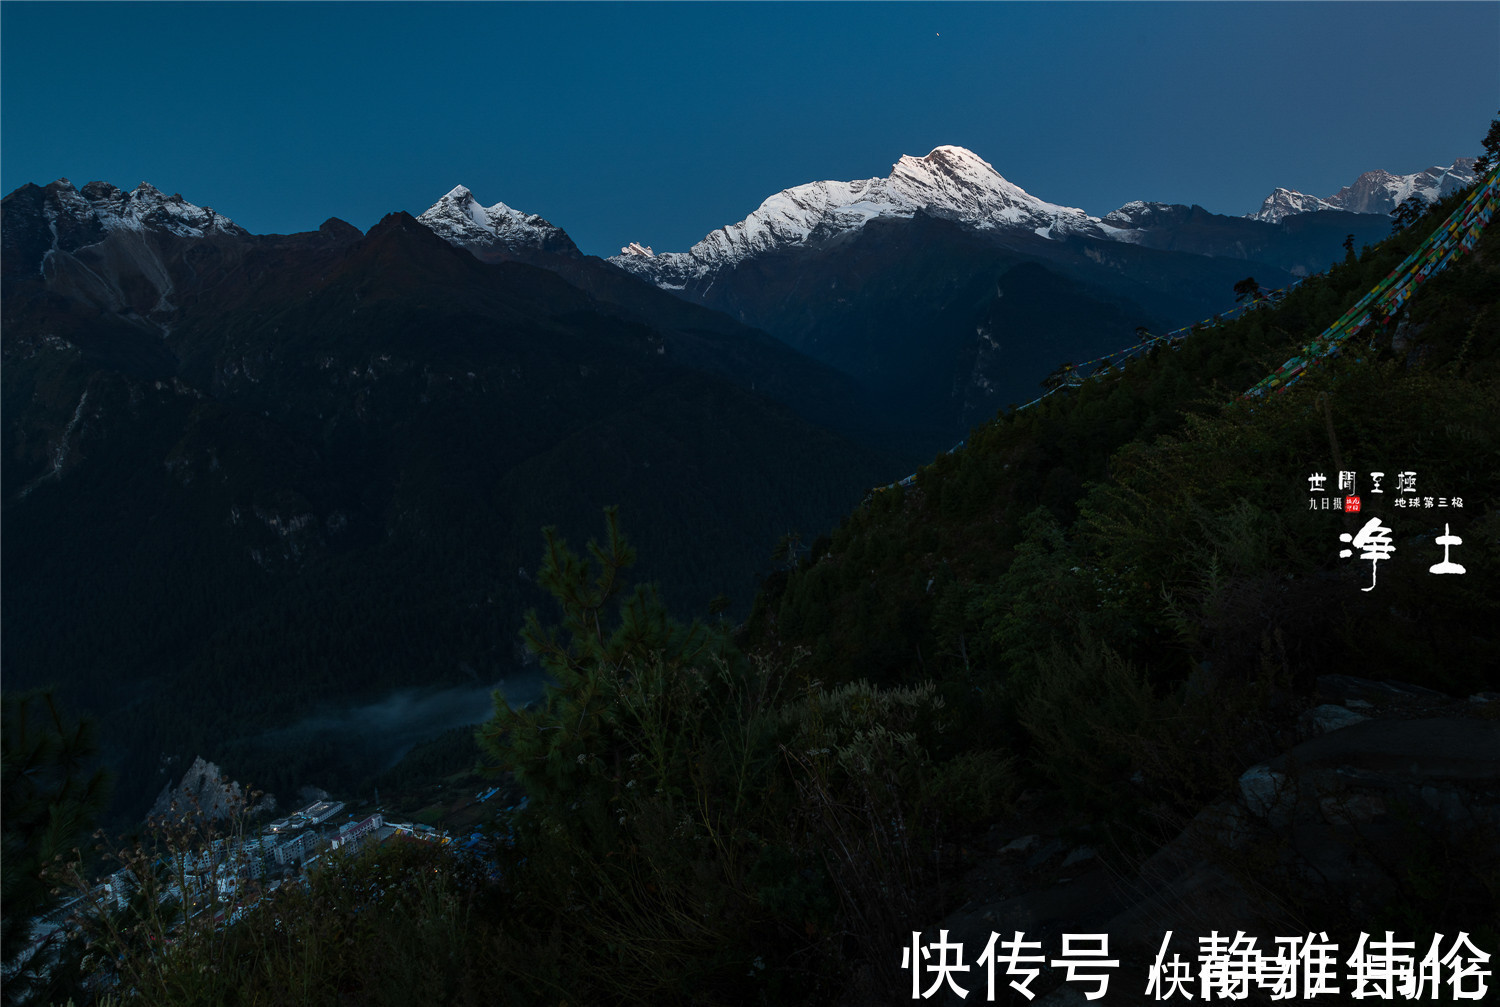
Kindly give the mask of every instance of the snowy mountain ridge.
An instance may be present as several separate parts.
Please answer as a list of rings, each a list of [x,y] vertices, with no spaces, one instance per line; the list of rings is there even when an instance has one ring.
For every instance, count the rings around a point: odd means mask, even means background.
[[[178,194],[168,196],[144,180],[129,193],[107,182],[93,181],[78,189],[64,177],[47,187],[53,198],[47,201],[44,212],[56,237],[59,218],[66,216],[71,224],[104,232],[125,231],[163,231],[182,237],[202,238],[210,234],[247,235],[247,231],[212,209],[187,202]]]
[[[922,157],[903,155],[888,176],[848,181],[813,181],[774,193],[744,219],[711,232],[685,252],[657,252],[633,241],[608,261],[667,289],[676,289],[758,254],[797,247],[817,248],[854,233],[875,218],[910,218],[918,213],[955,220],[981,231],[1019,231],[1052,240],[1078,235],[1136,244],[1145,230],[1163,224],[1176,212],[1171,204],[1134,201],[1099,219],[1080,209],[1043,201],[1001,176],[991,164],[967,148],[943,144]],[[143,182],[129,192],[99,180],[78,188],[64,178],[46,187],[42,210],[54,250],[79,248],[102,240],[111,232],[156,233],[192,238],[250,233],[226,217]],[[467,186],[457,185],[416,218],[439,236],[489,262],[539,252],[574,258],[583,256],[566,232],[540,216],[517,210],[500,201],[484,207]],[[1296,214],[1328,210],[1384,215],[1413,193],[1432,202],[1474,181],[1474,158],[1457,158],[1453,164],[1404,175],[1372,170],[1327,198],[1278,187],[1248,219],[1274,223]]]
[[[888,177],[849,181],[819,181],[788,188],[770,197],[745,219],[711,232],[686,252],[656,252],[634,241],[607,260],[665,289],[680,290],[751,257],[777,250],[820,247],[860,229],[874,218],[909,218],[918,212],[959,221],[980,231],[1021,231],[1049,239],[1083,236],[1132,244],[1149,243],[1152,231],[1179,222],[1191,208],[1166,203],[1133,201],[1098,219],[1079,209],[1043,201],[1003,178],[989,162],[963,147],[944,145],[923,157],[901,156]],[[1326,210],[1384,215],[1413,193],[1432,202],[1473,181],[1474,158],[1459,158],[1449,167],[1435,166],[1418,173],[1397,176],[1381,170],[1368,173],[1327,199],[1279,187],[1249,219],[1275,224],[1290,215]]]
[[[716,229],[686,252],[651,253],[646,247],[633,242],[608,261],[670,289],[755,255],[785,247],[821,245],[856,230],[877,217],[911,218],[916,212],[957,220],[980,229],[1007,228],[1030,231],[1048,239],[1079,233],[1103,238],[1112,230],[1080,209],[1050,203],[1033,196],[1001,176],[989,163],[965,148],[947,145],[934,148],[926,157],[902,156],[887,177],[848,181],[816,181],[789,188],[768,198],[744,220]]]
[[[129,192],[101,180],[78,187],[64,177],[44,186],[26,184],[5,197],[5,233],[3,269],[7,276],[40,275],[52,291],[68,293],[109,312],[123,314],[133,321],[166,329],[164,318],[174,312],[174,266],[184,247],[200,241],[233,242],[250,238],[249,232],[211,208],[198,206],[175,194],[169,196],[145,181]]]
[[[525,213],[498,202],[488,207],[482,206],[465,185],[457,185],[416,219],[450,243],[467,249],[482,258],[498,258],[519,250],[537,250],[576,256],[581,254],[564,231],[538,215]]]
[[[1361,174],[1354,183],[1325,198],[1278,187],[1266,199],[1259,210],[1245,216],[1251,219],[1274,223],[1294,214],[1330,210],[1372,214],[1388,214],[1405,199],[1416,194],[1431,203],[1475,181],[1475,158],[1461,157],[1448,166],[1435,165],[1415,174],[1397,175],[1379,169]]]

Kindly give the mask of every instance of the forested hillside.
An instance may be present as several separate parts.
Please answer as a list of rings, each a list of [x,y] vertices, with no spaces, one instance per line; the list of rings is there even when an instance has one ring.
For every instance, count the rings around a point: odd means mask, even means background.
[[[1390,675],[1463,689],[1495,659],[1494,642],[1472,632],[1487,622],[1494,573],[1479,565],[1465,578],[1426,584],[1420,544],[1446,523],[1481,554],[1495,532],[1488,503],[1495,488],[1494,397],[1497,286],[1483,251],[1430,280],[1406,312],[1359,335],[1294,389],[1265,399],[1244,394],[1398,265],[1458,203],[1452,196],[1416,225],[1291,290],[1282,302],[1129,362],[976,430],[966,446],[920,471],[913,486],[879,493],[809,552],[797,570],[765,584],[747,635],[759,645],[809,647],[821,677],[889,682],[936,677],[963,681],[1025,663],[1083,632],[1170,680],[1210,662],[1221,671],[1254,663],[1262,636],[1279,634],[1288,653],[1328,671],[1386,668]],[[1416,471],[1418,496],[1462,497],[1464,506],[1382,514],[1396,526],[1399,545],[1379,594],[1345,590],[1367,571],[1337,558],[1346,516],[1308,510],[1308,498],[1334,495],[1337,471],[1358,471],[1366,504],[1379,502],[1367,473],[1385,471],[1384,493],[1393,497],[1395,472]],[[1328,476],[1327,492],[1309,492],[1314,472]]]
[[[3,415],[5,579],[3,656],[8,690],[51,684],[74,710],[110,711],[100,737],[118,772],[116,812],[137,821],[158,791],[200,754],[284,797],[303,785],[361,787],[408,739],[362,725],[334,735],[292,729],[396,696],[459,688],[478,695],[467,716],[483,716],[484,690],[502,679],[537,679],[513,640],[526,608],[542,598],[534,584],[536,530],[549,522],[577,535],[593,528],[605,504],[624,504],[660,546],[641,568],[699,613],[720,595],[744,612],[777,535],[830,522],[901,459],[868,431],[863,404],[844,380],[763,335],[654,291],[622,274],[607,300],[596,299],[551,272],[518,263],[484,264],[398,213],[364,235],[336,221],[309,235],[188,237],[126,228],[48,247],[59,184],[7,196]],[[805,418],[835,411],[860,440]]]

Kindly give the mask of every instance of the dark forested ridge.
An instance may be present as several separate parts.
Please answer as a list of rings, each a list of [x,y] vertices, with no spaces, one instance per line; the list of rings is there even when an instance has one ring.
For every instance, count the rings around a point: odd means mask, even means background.
[[[344,740],[245,748],[268,728],[403,689],[488,685],[521,669],[514,637],[523,610],[535,601],[536,530],[548,523],[581,534],[607,504],[621,504],[658,547],[641,572],[692,608],[722,594],[744,606],[774,540],[789,529],[821,527],[913,456],[888,450],[849,382],[762,335],[640,285],[645,308],[597,300],[549,271],[519,263],[484,264],[398,213],[364,235],[334,221],[310,235],[184,239],[148,234],[152,254],[106,242],[60,254],[35,271],[7,269],[4,348],[4,659],[8,687],[56,682],[75,706],[109,712],[104,740],[123,771],[118,800],[133,807],[164,785],[164,768],[206,753],[271,790],[347,775],[371,753]],[[24,191],[6,202],[7,235],[25,231]],[[147,282],[157,262],[171,279],[170,311]],[[838,411],[842,434],[803,418]],[[650,304],[665,302],[677,315],[652,321]]]
[[[1080,236],[1045,238],[1021,228],[972,228],[956,220],[925,214],[873,219],[851,233],[757,253],[686,282],[682,295],[766,331],[881,393],[908,425],[956,437],[1005,408],[1032,399],[1037,378],[1061,361],[1089,359],[1125,345],[1138,325],[1161,332],[1223,311],[1226,289],[1250,273],[1270,289],[1333,264],[1348,232],[1360,246],[1383,236],[1389,227],[1380,216],[1327,212],[1297,215],[1276,224],[1212,214],[1199,207],[1154,205],[1150,212],[1114,222],[1128,225],[1129,241]]]

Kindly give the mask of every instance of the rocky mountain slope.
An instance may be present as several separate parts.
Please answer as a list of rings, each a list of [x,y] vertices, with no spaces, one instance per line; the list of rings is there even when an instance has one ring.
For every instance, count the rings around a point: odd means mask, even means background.
[[[1387,215],[1404,200],[1416,194],[1430,204],[1475,181],[1475,157],[1461,157],[1448,166],[1435,165],[1415,174],[1397,175],[1379,169],[1361,174],[1356,181],[1328,197],[1318,197],[1285,188],[1278,187],[1266,198],[1259,210],[1245,217],[1274,223],[1294,215],[1327,210],[1335,210],[1363,214]]]

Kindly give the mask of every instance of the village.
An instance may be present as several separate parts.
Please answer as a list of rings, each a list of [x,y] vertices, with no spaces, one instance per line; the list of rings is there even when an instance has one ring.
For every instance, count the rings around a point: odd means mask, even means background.
[[[472,858],[494,871],[494,841],[476,826],[482,819],[526,808],[526,797],[504,808],[484,807],[508,791],[493,785],[451,805],[454,820],[450,829],[414,821],[390,821],[380,808],[366,813],[350,812],[346,803],[328,798],[315,800],[297,811],[257,828],[201,840],[182,849],[171,846],[145,863],[123,866],[33,921],[31,946],[17,961],[22,967],[35,953],[80,930],[86,918],[141,910],[143,877],[152,876],[156,907],[165,909],[171,933],[209,912],[215,929],[234,925],[265,897],[286,886],[304,885],[335,856],[347,857],[367,848],[409,843],[439,848],[457,857]]]

